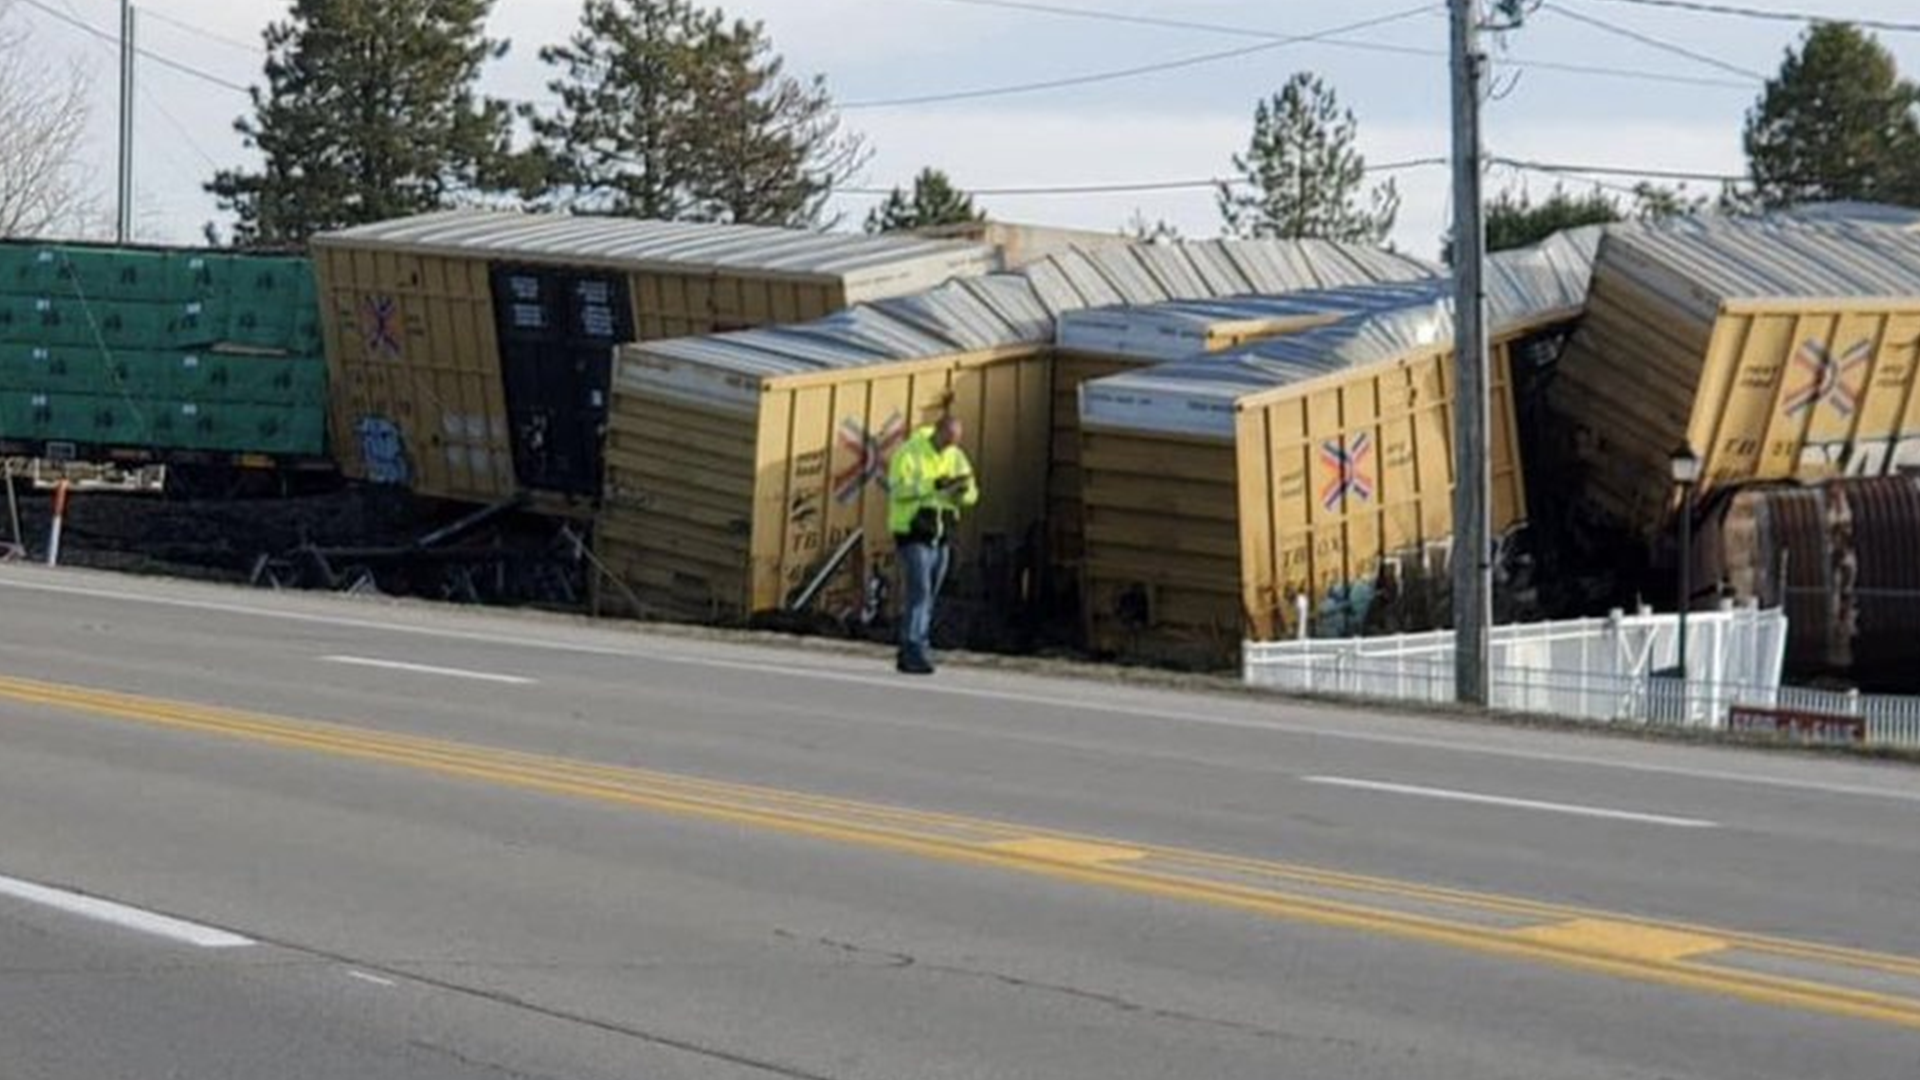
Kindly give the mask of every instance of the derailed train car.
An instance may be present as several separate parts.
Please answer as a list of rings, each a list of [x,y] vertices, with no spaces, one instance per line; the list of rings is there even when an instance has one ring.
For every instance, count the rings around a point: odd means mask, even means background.
[[[1062,369],[1055,362],[1055,327],[1064,314],[1093,307],[1164,304],[1175,299],[1295,292],[1341,284],[1428,276],[1424,264],[1389,253],[1319,242],[1224,242],[1063,252],[1014,273],[962,280],[917,296],[875,302],[808,325],[637,345],[624,350],[615,388],[604,507],[598,519],[597,552],[625,586],[602,598],[610,604],[693,618],[754,618],[782,611],[824,572],[816,607],[838,611],[864,604],[866,586],[886,579],[892,544],[884,525],[885,458],[911,428],[948,410],[968,420],[968,449],[980,466],[990,494],[966,525],[951,612],[982,611],[978,625],[1031,626],[1030,605],[1049,606],[1056,562],[1045,529],[1071,462],[1059,454]]]
[[[1611,228],[1601,248],[1585,317],[1556,373],[1552,405],[1576,446],[1580,475],[1569,479],[1593,517],[1650,540],[1666,534],[1677,500],[1668,465],[1670,452],[1683,443],[1703,460],[1700,500],[1750,483],[1893,475],[1920,462],[1920,234],[1887,227],[1760,220],[1686,222]]]
[[[1242,642],[1300,632],[1298,604],[1307,602],[1313,633],[1359,634],[1368,624],[1383,573],[1443,549],[1452,532],[1452,410],[1454,347],[1449,283],[1437,281],[1358,289],[1348,300],[1357,313],[1325,326],[1086,384],[1081,391],[1082,509],[1086,542],[1085,618],[1088,641],[1098,652],[1210,667],[1232,662]],[[1518,437],[1514,372],[1555,349],[1578,314],[1592,248],[1590,234],[1499,257],[1489,278],[1494,331],[1490,387],[1491,511],[1496,528],[1508,529],[1526,519],[1527,497]]]

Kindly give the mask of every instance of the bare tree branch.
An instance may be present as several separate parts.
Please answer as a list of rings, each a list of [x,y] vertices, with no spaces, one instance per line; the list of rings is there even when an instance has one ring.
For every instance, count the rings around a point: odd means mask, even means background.
[[[0,237],[30,237],[84,234],[96,229],[102,219],[98,193],[89,189],[80,153],[89,118],[88,78],[77,66],[59,70],[34,61],[26,34],[0,27]],[[0,0],[0,20],[5,18],[11,3]]]

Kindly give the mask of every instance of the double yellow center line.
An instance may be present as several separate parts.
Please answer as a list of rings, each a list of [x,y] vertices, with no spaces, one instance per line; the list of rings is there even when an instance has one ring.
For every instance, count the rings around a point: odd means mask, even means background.
[[[1358,875],[1299,865],[1074,834],[984,819],[929,812],[375,730],[13,678],[0,678],[1,700],[408,769],[487,784],[709,820],[1240,911],[1261,916],[1383,935],[1784,1007],[1920,1029],[1920,958],[1882,954]]]

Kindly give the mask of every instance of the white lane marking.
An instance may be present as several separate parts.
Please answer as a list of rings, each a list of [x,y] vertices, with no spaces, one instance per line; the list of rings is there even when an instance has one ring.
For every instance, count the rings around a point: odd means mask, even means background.
[[[532,685],[537,681],[527,677],[502,674],[345,655],[330,655],[318,658],[323,662],[437,676],[515,685]]]
[[[1301,780],[1307,783],[1433,799],[1486,805],[1682,828],[1707,829],[1719,827],[1717,823],[1705,820],[1621,810],[1578,804],[1568,804],[1332,776],[1302,776]]]
[[[1920,803],[1920,790],[1907,791],[1768,776],[1722,770],[1623,761],[1586,755],[1467,744],[1445,738],[1365,732],[1306,724],[1295,721],[1238,719],[1211,714],[953,685],[915,683],[913,693],[954,696],[1272,734],[1441,751],[1456,754],[1634,772],[1875,799]],[[632,653],[633,657],[666,662],[840,682],[897,691],[901,685],[897,678],[670,654]],[[1315,703],[1276,697],[1276,704],[1298,709]],[[1329,703],[1327,707],[1364,712],[1365,705]]]
[[[0,895],[47,907],[69,914],[203,948],[230,948],[250,946],[256,943],[243,936],[97,898],[0,876]]]
[[[1311,725],[1288,720],[1239,720],[1216,715],[924,682],[913,686],[916,694],[939,694],[1275,734],[1434,750],[1447,753],[1660,775],[1889,801],[1920,803],[1920,792],[1754,774],[1725,770],[1624,761],[1588,755],[1464,744],[1455,739],[1364,732]],[[0,588],[208,611],[265,619],[509,646],[517,649],[630,659],[781,675],[898,690],[899,680],[844,671],[689,656],[682,654],[549,641],[528,634],[512,635],[419,626],[351,617],[278,610],[243,605],[0,577]]]
[[[394,981],[355,970],[348,971],[349,977],[379,986],[391,988],[397,985]]]

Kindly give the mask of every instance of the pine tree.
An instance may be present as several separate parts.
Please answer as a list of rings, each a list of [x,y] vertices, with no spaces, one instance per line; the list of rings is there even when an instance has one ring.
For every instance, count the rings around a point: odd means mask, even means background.
[[[496,185],[507,157],[511,113],[505,104],[479,97],[475,87],[484,64],[505,54],[506,46],[483,35],[492,0],[296,0],[288,17],[265,30],[267,90],[252,89],[254,116],[236,121],[235,128],[264,158],[261,171],[223,170],[206,187],[236,217],[235,241],[249,246],[301,243],[317,232],[443,208]]]
[[[580,26],[567,45],[543,49],[541,58],[561,72],[549,85],[559,101],[553,112],[532,115],[543,171],[536,197],[546,205],[651,218],[780,225],[815,224],[832,190],[856,173],[866,160],[864,141],[845,132],[822,81],[788,76],[761,24],[728,20],[723,12],[682,0],[584,0]]]
[[[1234,167],[1250,190],[1244,193],[1222,183],[1216,199],[1229,233],[1243,237],[1312,238],[1379,244],[1392,231],[1400,200],[1391,180],[1364,193],[1368,205],[1362,206],[1365,160],[1355,147],[1357,124],[1351,111],[1340,108],[1336,93],[1316,76],[1305,72],[1294,75],[1280,93],[1257,104],[1248,152],[1233,158]]]
[[[1486,206],[1487,250],[1491,252],[1527,247],[1563,231],[1588,225],[1613,223],[1623,219],[1619,203],[1598,189],[1578,197],[1557,186],[1548,197],[1536,204],[1527,192],[1504,191]]]
[[[942,171],[930,167],[924,169],[915,177],[911,195],[899,187],[892,188],[884,203],[870,213],[865,226],[869,233],[897,232],[942,225],[961,224],[986,220],[985,213],[977,209],[971,196],[953,185],[951,179]]]
[[[1806,202],[1837,200],[1881,201],[1920,205],[1920,88],[1900,77],[1893,56],[1871,35],[1847,24],[1823,23],[1806,32],[1796,53],[1790,49],[1777,78],[1769,82],[1747,120],[1744,142],[1759,205],[1771,209]]]

